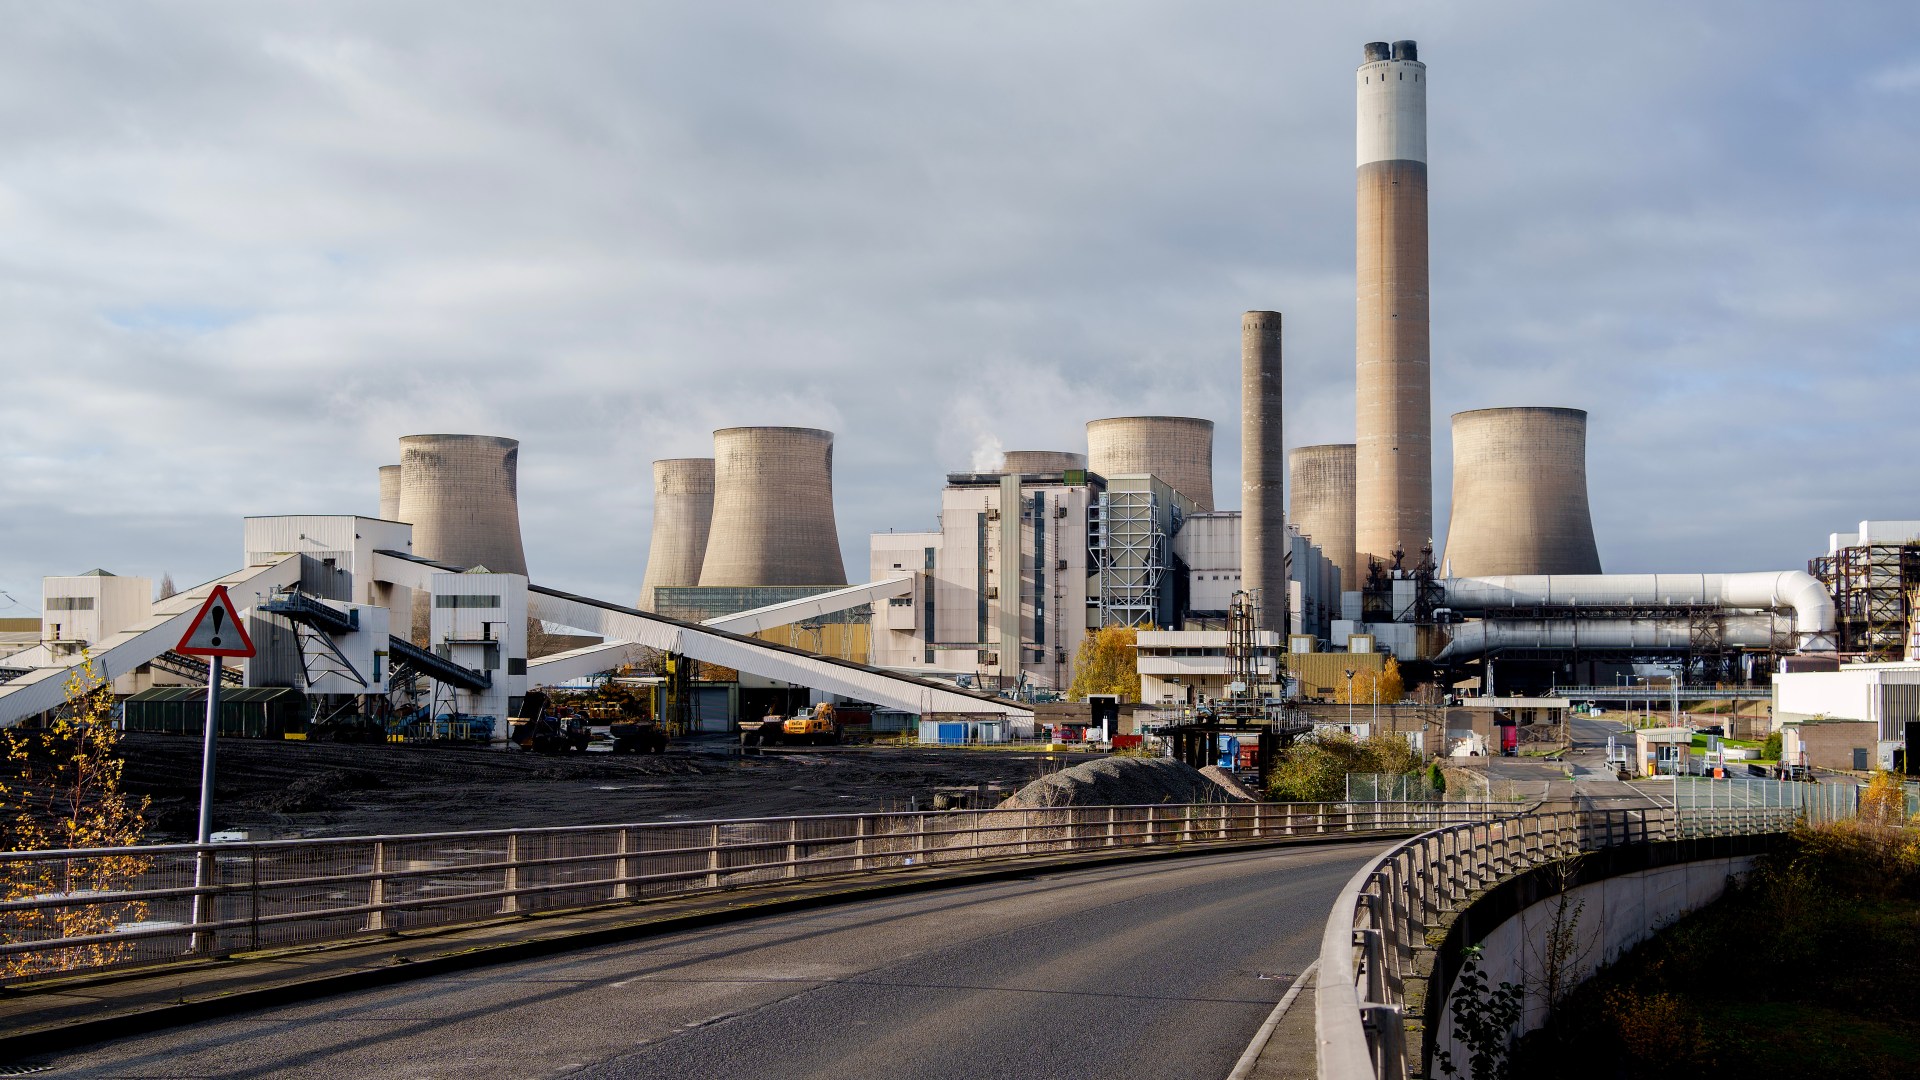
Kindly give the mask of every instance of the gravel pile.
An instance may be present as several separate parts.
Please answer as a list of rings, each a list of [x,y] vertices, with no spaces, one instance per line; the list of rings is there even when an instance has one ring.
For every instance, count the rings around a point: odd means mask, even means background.
[[[1217,765],[1211,765],[1199,770],[1201,774],[1220,786],[1231,800],[1249,802],[1258,801],[1258,795],[1244,784],[1234,773]]]
[[[1110,757],[1074,766],[1031,782],[1000,805],[1006,809],[1026,809],[1065,806],[1081,806],[1203,803],[1228,801],[1230,797],[1219,784],[1184,763],[1169,759]]]

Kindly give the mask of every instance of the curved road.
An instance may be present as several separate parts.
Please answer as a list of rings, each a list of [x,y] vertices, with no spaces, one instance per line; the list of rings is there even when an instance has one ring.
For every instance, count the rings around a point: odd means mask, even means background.
[[[1335,893],[1380,844],[1372,842],[1193,857],[1052,873],[784,915],[444,976],[116,1041],[59,1056],[49,1077],[521,1078],[546,1076],[684,1078],[1100,1078],[1223,1077],[1292,980],[1313,958]]]

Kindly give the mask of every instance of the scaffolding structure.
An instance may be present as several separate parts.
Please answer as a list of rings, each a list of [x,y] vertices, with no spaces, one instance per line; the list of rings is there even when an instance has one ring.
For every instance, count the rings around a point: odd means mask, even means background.
[[[1162,590],[1167,586],[1171,555],[1170,533],[1161,527],[1159,499],[1150,491],[1122,491],[1104,491],[1089,509],[1088,547],[1097,568],[1099,621],[1101,626],[1153,626],[1161,608]]]
[[[1920,584],[1920,545],[1900,543],[1851,545],[1810,561],[1809,570],[1835,596],[1837,645],[1842,656],[1888,662],[1904,658],[1914,613],[1913,597]]]

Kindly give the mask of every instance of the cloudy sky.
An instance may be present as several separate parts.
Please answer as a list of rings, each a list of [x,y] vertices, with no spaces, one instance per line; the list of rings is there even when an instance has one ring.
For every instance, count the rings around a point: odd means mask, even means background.
[[[865,566],[868,532],[931,526],[941,476],[986,447],[1083,449],[1085,419],[1133,412],[1213,417],[1218,490],[1238,491],[1238,318],[1249,307],[1285,311],[1290,445],[1353,437],[1353,70],[1368,39],[1416,38],[1429,65],[1437,520],[1445,522],[1448,413],[1503,404],[1573,405],[1590,410],[1592,495],[1603,560],[1610,571],[1795,568],[1858,519],[1918,517],[1920,345],[1920,10],[1907,2],[1477,3],[1076,2],[382,3],[5,3],[0,72],[0,584],[0,616],[33,613],[41,575],[104,568],[195,583],[235,568],[243,513],[376,511],[376,472],[404,433],[458,430],[520,438],[525,543],[536,580],[618,600],[638,591],[650,518],[650,459],[708,453],[715,426],[794,423],[837,431],[837,512],[850,570]]]

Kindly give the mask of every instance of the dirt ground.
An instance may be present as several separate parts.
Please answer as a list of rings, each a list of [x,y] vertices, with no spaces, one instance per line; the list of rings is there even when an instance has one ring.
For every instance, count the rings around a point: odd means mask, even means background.
[[[1084,754],[906,748],[787,750],[740,757],[729,738],[712,737],[684,739],[663,755],[616,755],[601,752],[548,756],[522,752],[438,745],[352,745],[224,739],[218,748],[214,829],[245,831],[254,839],[384,834],[929,808],[936,788],[995,786],[1007,795],[1034,779],[1091,757]],[[125,738],[127,788],[153,797],[149,842],[191,840],[197,808],[200,760],[199,738],[133,734]]]

